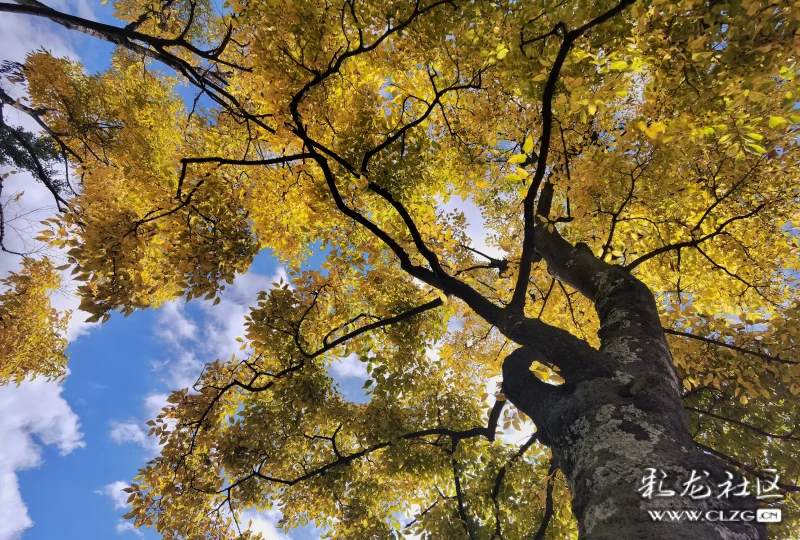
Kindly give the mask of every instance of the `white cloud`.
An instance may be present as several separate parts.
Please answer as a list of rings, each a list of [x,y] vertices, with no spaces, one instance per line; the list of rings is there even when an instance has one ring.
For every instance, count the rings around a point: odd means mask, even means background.
[[[119,480],[106,485],[101,489],[94,492],[97,494],[104,495],[110,498],[115,509],[119,509],[126,508],[128,505],[127,501],[129,494],[121,490],[130,486],[129,483]]]
[[[185,388],[192,389],[203,369],[204,362],[197,358],[192,350],[180,345],[175,347],[169,359],[159,362],[153,364],[154,370],[165,372],[162,380],[167,386],[169,390],[179,390]]]
[[[279,520],[281,516],[280,511],[274,509],[264,512],[246,511],[242,513],[241,518],[239,519],[242,530],[246,529],[249,521],[250,523],[249,530],[253,532],[261,532],[263,540],[291,540],[290,536],[285,535],[277,529],[276,524]]]
[[[144,401],[145,407],[145,415],[149,421],[149,419],[155,419],[162,411],[162,410],[167,404],[168,395],[164,393],[155,393],[147,396]]]
[[[158,437],[147,435],[150,428],[146,423],[147,420],[155,419],[167,403],[168,394],[163,393],[154,393],[146,396],[143,401],[145,420],[140,420],[134,419],[122,422],[117,421],[112,422],[109,437],[118,444],[134,444],[139,446],[146,451],[147,456],[152,456],[160,453],[161,447]]]
[[[506,254],[501,250],[487,243],[488,230],[480,208],[470,199],[462,199],[458,196],[454,196],[449,199],[447,203],[439,203],[438,208],[446,212],[451,212],[458,210],[464,214],[468,225],[466,229],[466,232],[471,241],[471,247],[487,255],[500,259],[504,258]]]
[[[119,444],[130,443],[138,444],[143,446],[147,440],[146,432],[135,422],[115,422],[110,433],[110,436],[112,440]]]
[[[157,437],[147,435],[148,427],[143,423],[132,421],[124,422],[113,422],[109,435],[112,440],[118,444],[135,444],[143,448],[147,453],[150,456],[160,453],[160,448],[159,441]]]
[[[197,334],[198,329],[196,324],[185,315],[184,303],[178,300],[174,300],[163,305],[158,311],[157,324],[155,327],[155,334],[163,341],[169,345],[177,346],[180,341],[194,338]]]
[[[273,284],[281,280],[285,283],[289,281],[285,269],[279,268],[276,273],[270,276],[251,271],[237,276],[234,281],[221,295],[221,301],[217,306],[213,306],[211,302],[203,302],[201,306],[205,316],[202,333],[202,338],[206,345],[204,352],[219,358],[225,359],[239,351],[241,344],[236,341],[236,337],[243,337],[245,332],[245,323],[244,316],[248,314],[250,309],[256,303],[258,292],[272,290]]]
[[[369,378],[365,363],[360,361],[355,353],[354,353],[344,358],[336,359],[331,363],[329,369],[335,378],[356,378],[364,380]]]
[[[118,534],[122,534],[130,532],[142,538],[143,538],[143,533],[135,528],[132,523],[123,520],[119,520],[115,526],[115,530]]]
[[[42,380],[25,381],[18,387],[0,387],[0,409],[3,413],[0,417],[0,487],[0,538],[5,540],[18,538],[24,530],[33,525],[19,490],[18,471],[38,466],[42,462],[41,445],[56,445],[63,456],[85,445],[77,417],[61,395],[63,386]]]
[[[70,42],[70,35],[66,32],[58,31],[53,23],[42,18],[38,18],[26,15],[20,15],[4,13],[0,20],[0,50],[3,50],[3,59],[12,61],[23,62],[28,52],[45,47],[56,56],[69,56],[73,58],[78,58]]]

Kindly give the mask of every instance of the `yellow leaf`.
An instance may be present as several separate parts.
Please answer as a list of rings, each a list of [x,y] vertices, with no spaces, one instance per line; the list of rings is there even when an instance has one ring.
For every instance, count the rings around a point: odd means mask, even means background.
[[[530,153],[533,149],[534,142],[532,136],[528,135],[525,140],[522,148],[524,153]]]
[[[666,129],[666,125],[662,122],[653,122],[648,126],[643,129],[645,133],[649,138],[654,139],[658,137],[658,134],[664,132]]]
[[[789,123],[784,117],[771,116],[769,119],[769,127],[773,129],[784,127]]]
[[[756,154],[765,154],[766,150],[761,146],[753,143],[745,143],[744,148],[749,151]]]

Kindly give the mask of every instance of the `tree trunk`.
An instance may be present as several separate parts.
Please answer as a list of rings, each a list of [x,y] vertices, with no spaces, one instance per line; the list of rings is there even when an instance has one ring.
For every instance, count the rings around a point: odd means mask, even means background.
[[[551,448],[570,487],[581,540],[701,539],[750,540],[767,538],[764,524],[754,522],[756,503],[754,496],[719,498],[720,485],[730,478],[722,461],[695,448],[681,401],[679,380],[661,326],[654,298],[646,286],[621,268],[606,264],[573,247],[570,275],[558,275],[593,300],[601,322],[601,349],[583,348],[583,358],[562,362],[562,358],[546,358],[541,350],[556,350],[553,344],[544,349],[537,345],[537,336],[518,335],[516,341],[524,346],[507,357],[503,365],[504,391],[510,401],[532,418],[541,434],[540,440]],[[534,360],[561,366],[566,383],[558,387],[541,382],[529,369]],[[702,512],[696,523],[684,514],[678,520],[666,513],[659,523],[648,511],[691,510]],[[655,490],[650,498],[646,497],[644,478],[655,469]],[[699,477],[693,499],[691,489],[681,496],[693,472]],[[664,490],[674,490],[674,496],[657,496],[660,479]],[[739,474],[732,470],[734,487],[743,480]],[[547,260],[551,273],[558,274],[558,265]],[[711,487],[711,495],[701,498],[706,492],[704,485]]]

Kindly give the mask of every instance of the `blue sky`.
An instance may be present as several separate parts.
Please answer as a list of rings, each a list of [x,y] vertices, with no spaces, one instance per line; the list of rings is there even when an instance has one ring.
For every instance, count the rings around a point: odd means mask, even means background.
[[[228,356],[239,348],[234,339],[242,334],[244,315],[259,291],[270,288],[272,282],[287,275],[269,253],[261,253],[248,273],[238,277],[216,307],[201,301],[171,303],[156,311],[137,312],[126,319],[116,313],[106,325],[84,325],[85,313],[75,312],[69,331],[70,373],[63,385],[41,381],[27,382],[18,387],[0,387],[0,540],[107,539],[159,538],[153,530],[134,530],[124,519],[126,494],[119,491],[158,450],[155,441],[146,437],[146,421],[157,414],[171,390],[192,385],[205,361]],[[89,73],[105,69],[112,49],[111,45],[69,32],[48,21],[0,13],[0,59],[22,61],[27,52],[43,47],[56,54],[81,60]],[[30,248],[38,221],[53,214],[52,201],[42,186],[20,173],[4,183],[3,200],[20,191],[25,191],[18,213],[35,210],[29,221],[21,218],[14,221],[15,231],[5,239],[11,248]],[[362,385],[367,376],[363,364],[352,358],[334,363],[331,372],[349,399],[364,401]],[[85,17],[112,23],[112,7],[85,0],[47,1],[48,6]],[[272,526],[281,516],[276,512],[246,515],[267,539],[286,539]],[[61,309],[76,308],[77,300],[67,291],[54,296],[54,304]],[[288,538],[299,540],[318,538],[321,532],[310,526],[290,533]],[[0,261],[0,277],[20,266],[18,258],[2,255]],[[34,129],[29,120],[5,108],[6,121]]]

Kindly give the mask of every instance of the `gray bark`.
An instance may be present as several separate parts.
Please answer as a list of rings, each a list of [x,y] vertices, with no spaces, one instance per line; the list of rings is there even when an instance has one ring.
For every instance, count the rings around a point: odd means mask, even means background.
[[[593,300],[601,322],[599,350],[571,341],[541,346],[540,336],[524,332],[533,328],[521,323],[505,334],[524,346],[508,356],[503,365],[504,393],[513,404],[532,418],[541,434],[540,441],[550,446],[568,482],[573,498],[572,506],[579,525],[580,539],[593,540],[687,539],[753,540],[766,538],[765,525],[753,522],[655,522],[647,510],[756,511],[755,498],[717,498],[718,489],[705,499],[678,496],[693,470],[699,474],[710,473],[702,480],[715,487],[727,480],[726,471],[735,474],[737,484],[742,478],[716,458],[695,448],[681,401],[679,380],[662,330],[654,297],[646,286],[622,268],[599,261],[586,249],[571,246],[555,232],[540,231],[536,251],[547,261],[549,272]],[[663,486],[677,491],[676,496],[645,499],[639,491],[647,468],[658,468],[669,475]],[[529,369],[534,359],[559,366],[567,383],[558,387],[541,382]],[[564,347],[563,358],[546,354],[560,349]]]

